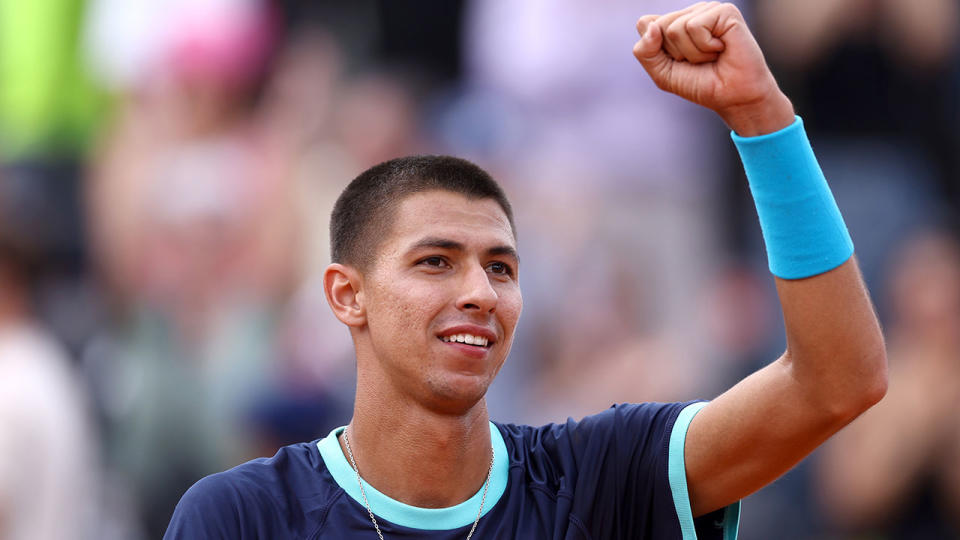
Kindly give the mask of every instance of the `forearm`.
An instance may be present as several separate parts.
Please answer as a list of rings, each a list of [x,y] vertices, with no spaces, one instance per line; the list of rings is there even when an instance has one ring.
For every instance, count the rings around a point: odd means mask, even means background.
[[[735,115],[719,111],[738,136],[734,137],[744,163],[761,222],[771,270],[776,276],[776,284],[786,326],[787,350],[781,359],[800,388],[811,393],[811,402],[842,417],[859,412],[880,398],[886,387],[884,341],[869,296],[852,253],[853,245],[800,122],[794,123],[793,108],[775,85],[770,100],[756,111],[740,111]]]
[[[745,380],[715,400],[695,418],[688,441],[688,475],[695,512],[708,512],[745,496],[778,477],[851,420],[881,398],[886,388],[886,357],[882,335],[852,252],[853,248],[841,217],[798,123],[772,136],[745,140],[735,137],[744,160],[760,216],[772,272],[775,276],[787,330],[787,351],[775,362]]]

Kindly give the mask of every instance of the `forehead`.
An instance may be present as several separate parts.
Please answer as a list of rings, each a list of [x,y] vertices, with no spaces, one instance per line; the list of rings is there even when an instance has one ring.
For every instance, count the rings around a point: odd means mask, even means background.
[[[384,241],[384,252],[401,251],[425,237],[439,237],[459,242],[467,246],[488,247],[492,245],[516,247],[513,231],[508,218],[496,200],[488,198],[472,199],[458,193],[443,191],[428,191],[408,196],[397,205],[390,229]]]

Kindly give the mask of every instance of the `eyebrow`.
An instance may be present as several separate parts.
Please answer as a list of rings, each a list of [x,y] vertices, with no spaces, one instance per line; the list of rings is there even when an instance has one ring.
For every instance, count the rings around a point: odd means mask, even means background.
[[[453,240],[437,237],[428,237],[420,240],[411,246],[411,251],[420,249],[431,248],[456,251],[465,251],[467,247],[463,244]],[[493,246],[485,251],[488,256],[506,256],[511,257],[519,262],[519,255],[517,251],[514,247],[507,245]]]

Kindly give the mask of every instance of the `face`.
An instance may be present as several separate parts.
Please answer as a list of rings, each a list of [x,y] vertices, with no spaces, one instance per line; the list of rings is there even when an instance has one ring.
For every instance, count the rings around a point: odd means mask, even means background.
[[[459,194],[441,191],[430,191],[409,196],[398,205],[391,230],[381,243],[376,258],[364,277],[362,295],[366,313],[366,342],[380,371],[396,390],[438,410],[464,411],[480,401],[502,365],[510,349],[516,324],[522,308],[515,240],[507,216],[493,199],[471,200]]]

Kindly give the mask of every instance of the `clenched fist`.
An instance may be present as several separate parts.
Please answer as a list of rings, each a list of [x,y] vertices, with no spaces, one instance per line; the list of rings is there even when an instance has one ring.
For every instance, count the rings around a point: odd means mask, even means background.
[[[780,89],[766,64],[761,51],[738,9],[733,4],[717,2],[701,2],[685,9],[664,15],[644,15],[636,24],[641,37],[632,50],[635,56],[659,88],[711,109],[718,113],[731,129],[744,136],[753,136],[776,131],[792,123],[794,116],[792,105]]]

